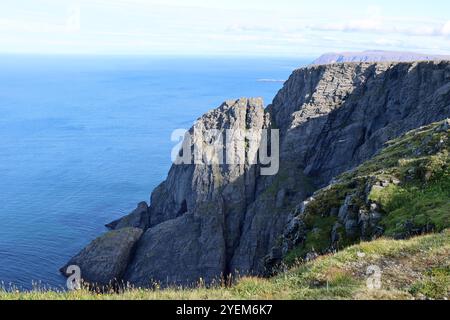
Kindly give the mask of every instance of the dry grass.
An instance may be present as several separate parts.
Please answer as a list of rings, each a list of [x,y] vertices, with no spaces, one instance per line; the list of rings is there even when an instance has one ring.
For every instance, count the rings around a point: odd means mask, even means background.
[[[441,233],[429,235],[401,241],[383,239],[350,247],[336,254],[322,257],[314,261],[294,267],[289,271],[270,279],[263,279],[251,277],[242,278],[234,286],[209,288],[152,290],[132,289],[120,293],[98,294],[85,290],[69,292],[61,292],[35,289],[29,292],[25,292],[0,290],[0,299],[21,300],[147,300],[225,300],[230,299],[245,300],[260,299],[264,300],[281,299],[448,299],[450,295],[450,230]],[[381,290],[369,290],[366,285],[367,277],[366,272],[370,265],[378,265],[382,271]]]

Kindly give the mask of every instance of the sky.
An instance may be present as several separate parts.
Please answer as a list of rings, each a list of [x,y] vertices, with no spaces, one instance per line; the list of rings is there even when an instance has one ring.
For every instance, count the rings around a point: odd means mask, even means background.
[[[450,1],[446,0],[379,0],[375,1],[347,0],[343,1],[327,0],[22,0],[0,0],[0,53],[51,54],[128,54],[161,55],[300,56],[309,57],[328,52],[375,50],[396,50],[438,54],[450,54]]]

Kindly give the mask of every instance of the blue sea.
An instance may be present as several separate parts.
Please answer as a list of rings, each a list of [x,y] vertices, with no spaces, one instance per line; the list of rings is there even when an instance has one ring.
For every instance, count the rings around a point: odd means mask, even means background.
[[[24,56],[0,55],[0,280],[6,288],[13,285],[21,289],[31,289],[34,281],[41,287],[62,288],[66,282],[57,270],[87,244],[105,231],[104,224],[128,213],[141,201],[149,201],[150,191],[164,179],[170,166],[170,152],[175,143],[170,140],[171,131],[180,128],[189,128],[199,116],[230,98],[261,96],[268,105],[293,70],[310,62],[304,59],[273,58],[137,57],[111,56]]]

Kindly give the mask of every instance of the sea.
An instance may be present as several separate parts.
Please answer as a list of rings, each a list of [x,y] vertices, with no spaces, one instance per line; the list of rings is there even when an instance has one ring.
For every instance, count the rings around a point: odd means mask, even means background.
[[[313,59],[297,58],[230,57],[88,56],[14,55],[0,55],[0,285],[7,289],[64,289],[66,279],[58,271],[67,261],[91,241],[106,231],[105,224],[132,211],[139,201],[149,201],[151,190],[164,180],[171,164],[171,151],[176,143],[170,140],[174,129],[189,129],[198,117],[229,99],[244,97],[263,97],[266,104],[270,102],[294,69],[307,65]]]

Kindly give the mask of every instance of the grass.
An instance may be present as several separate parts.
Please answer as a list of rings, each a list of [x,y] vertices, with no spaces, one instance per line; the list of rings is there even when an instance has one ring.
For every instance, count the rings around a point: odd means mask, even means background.
[[[378,192],[376,196],[372,195],[372,198],[376,198],[388,214],[383,220],[382,224],[386,230],[385,235],[394,237],[399,234],[405,231],[405,221],[418,228],[429,226],[432,230],[440,231],[450,226],[450,171],[446,170],[445,175],[435,180],[424,186],[419,186],[415,184],[407,184],[403,186],[398,186],[392,185]]]
[[[264,300],[272,299],[450,299],[450,230],[439,233],[403,240],[382,239],[352,246],[335,254],[320,257],[316,260],[293,267],[288,271],[269,279],[250,277],[243,278],[230,287],[218,286],[211,288],[200,287],[192,289],[183,289],[179,288],[146,290],[142,289],[130,289],[120,293],[99,294],[85,290],[62,292],[43,290],[36,290],[25,292],[0,290],[0,299],[15,300],[141,300],[173,299],[182,300],[228,299],[247,300],[260,299]],[[380,289],[370,289],[366,286],[367,278],[366,272],[368,267],[374,265],[379,266],[382,272]]]
[[[443,126],[443,121],[417,129],[389,142],[378,154],[355,169],[340,176],[336,183],[315,193],[305,210],[302,219],[306,224],[305,240],[286,255],[284,262],[290,266],[294,261],[305,258],[306,254],[313,251],[322,254],[328,252],[335,244],[331,244],[331,233],[338,220],[335,213],[344,203],[347,196],[351,196],[352,213],[356,215],[358,211],[370,212],[373,204],[377,205],[377,211],[383,216],[378,226],[382,228],[385,237],[402,238],[433,231],[438,232],[450,227],[450,131]],[[339,235],[338,250],[360,241],[360,236],[348,235],[342,226],[337,229]],[[379,228],[371,230],[379,233]]]
[[[305,241],[303,245],[296,248],[288,253],[284,260],[285,263],[289,266],[295,264],[298,257],[304,257],[307,253],[311,252],[315,252],[322,253],[321,250],[328,247],[331,241],[331,232],[329,231],[337,221],[336,217],[328,216],[330,217],[308,217],[312,219],[306,222],[307,226],[311,231]]]

